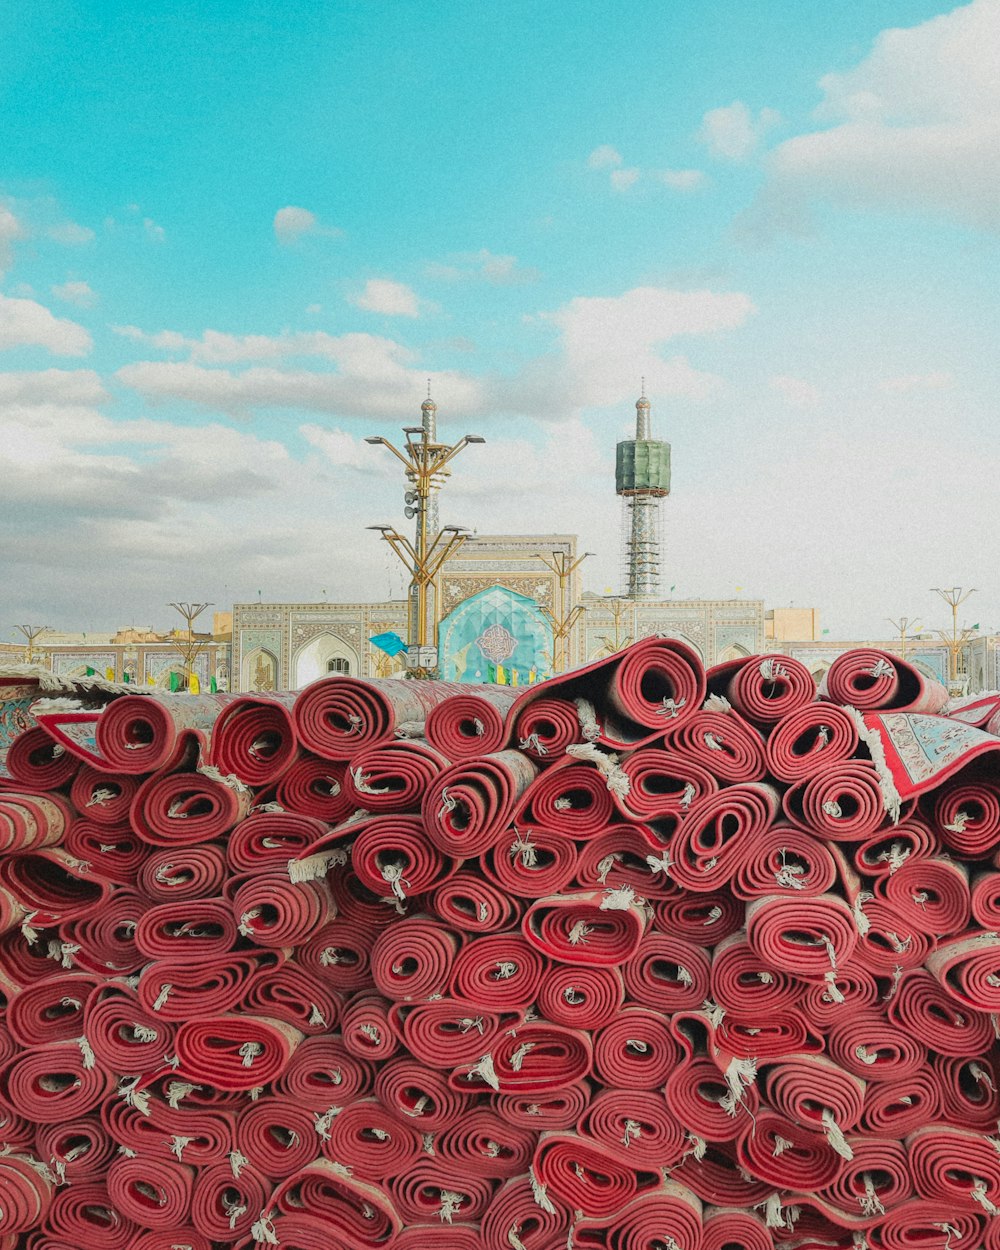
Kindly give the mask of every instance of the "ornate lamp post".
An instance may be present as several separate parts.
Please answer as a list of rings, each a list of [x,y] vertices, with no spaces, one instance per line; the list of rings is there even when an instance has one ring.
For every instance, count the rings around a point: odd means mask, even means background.
[[[215,606],[209,602],[199,603],[173,602],[168,605],[176,610],[184,619],[186,624],[186,634],[177,644],[184,664],[186,689],[190,692],[197,657],[211,644],[203,639],[197,639],[193,628],[195,620],[210,606]]]
[[[946,588],[930,588],[936,593],[950,606],[952,613],[952,627],[950,633],[945,630],[936,630],[938,634],[948,646],[950,663],[949,672],[951,682],[957,685],[959,677],[959,658],[962,646],[975,634],[974,628],[967,627],[960,630],[958,624],[958,609],[977,588],[964,589],[960,587]]]
[[[899,633],[900,647],[900,656],[905,659],[908,635],[919,631],[921,627],[920,623],[907,616],[901,616],[898,621],[890,618],[886,621]]]
[[[584,552],[573,561],[567,552],[555,551],[549,557],[540,553],[534,553],[556,576],[558,581],[558,598],[553,610],[543,609],[553,626],[553,672],[565,671],[566,666],[568,637],[572,629],[586,610],[586,606],[579,604],[571,606],[567,603],[567,589],[571,576],[584,560],[595,553]]]
[[[446,525],[438,529],[432,523],[436,502],[433,498],[450,474],[449,464],[467,445],[485,443],[485,438],[468,434],[452,445],[437,442],[433,421],[426,414],[422,426],[404,427],[405,441],[402,450],[380,435],[366,438],[367,443],[385,446],[403,465],[410,488],[406,496],[406,516],[417,520],[415,537],[412,541],[388,523],[366,527],[380,533],[406,568],[410,578],[410,592],[408,598],[408,637],[407,668],[417,677],[429,677],[437,667],[437,606],[435,601],[433,613],[429,612],[429,590],[442,566],[468,540],[469,532],[465,527]]]
[[[48,626],[28,625],[17,625],[16,629],[24,636],[26,643],[24,654],[24,662],[30,664],[34,662],[35,656],[35,640],[42,634],[48,630]]]

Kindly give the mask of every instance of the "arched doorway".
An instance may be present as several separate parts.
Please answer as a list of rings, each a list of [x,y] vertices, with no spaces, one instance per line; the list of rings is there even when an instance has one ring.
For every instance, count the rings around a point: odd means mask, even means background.
[[[258,648],[245,655],[242,662],[241,690],[247,692],[275,690],[278,685],[278,660],[269,650]]]
[[[444,680],[477,683],[489,681],[489,667],[499,664],[516,673],[518,684],[528,684],[533,672],[539,678],[550,673],[553,639],[551,624],[534,600],[501,585],[494,585],[470,597],[457,606],[440,625],[439,648],[441,675]]]
[[[295,654],[292,663],[292,689],[299,689],[321,678],[331,675],[360,675],[360,657],[350,644],[332,632],[324,631],[302,646]],[[330,666],[335,662],[335,668]]]
[[[724,663],[748,657],[751,653],[737,643],[727,647],[720,652],[715,663]]]

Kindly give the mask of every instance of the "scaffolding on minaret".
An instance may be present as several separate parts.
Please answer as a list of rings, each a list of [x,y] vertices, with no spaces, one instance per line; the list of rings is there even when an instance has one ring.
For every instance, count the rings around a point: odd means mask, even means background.
[[[636,403],[636,438],[618,443],[616,457],[616,492],[622,499],[623,566],[622,570],[623,592],[631,599],[658,598],[660,590],[661,555],[662,542],[660,500],[670,493],[670,444],[652,438],[649,401],[643,384],[642,395]]]

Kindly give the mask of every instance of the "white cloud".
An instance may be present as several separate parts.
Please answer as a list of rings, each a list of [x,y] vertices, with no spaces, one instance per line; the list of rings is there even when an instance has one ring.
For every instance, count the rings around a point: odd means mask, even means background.
[[[293,244],[303,237],[309,235],[332,237],[339,237],[343,234],[339,229],[322,225],[316,215],[310,210],[295,206],[286,206],[276,211],[273,223],[273,228],[279,243],[286,244]]]
[[[0,405],[28,406],[53,404],[65,407],[98,405],[107,400],[108,396],[98,374],[91,370],[49,370],[0,373]]]
[[[8,267],[12,259],[12,245],[26,236],[26,231],[22,223],[7,206],[0,204],[0,271]]]
[[[10,298],[0,295],[0,351],[29,346],[43,347],[55,355],[78,356],[86,355],[92,347],[91,337],[83,327],[71,321],[57,318],[45,307],[33,300]]]
[[[305,309],[306,313],[310,315],[320,315],[323,311],[323,306],[318,303],[312,303],[307,305]]]
[[[744,223],[751,234],[806,228],[811,203],[826,200],[849,207],[924,212],[990,231],[1000,231],[1000,69],[996,51],[1000,28],[1000,0],[978,0],[912,28],[884,30],[876,39],[870,54],[852,70],[822,78],[823,99],[816,112],[817,119],[832,124],[781,143],[767,158],[768,182]]]
[[[821,392],[811,383],[804,379],[788,375],[774,375],[769,380],[769,387],[781,396],[790,407],[802,410],[806,410],[817,407],[822,401],[823,397]]]
[[[706,178],[703,171],[695,169],[665,169],[658,172],[656,176],[666,185],[675,190],[687,192],[699,189],[705,184]]]
[[[357,307],[367,311],[390,316],[404,316],[414,318],[419,315],[419,301],[414,291],[407,285],[390,279],[374,278],[367,281],[362,291],[349,300]]]
[[[496,254],[484,248],[476,252],[458,253],[446,263],[431,262],[425,268],[425,274],[433,280],[454,282],[468,280],[481,280],[497,286],[520,285],[536,282],[539,276],[537,269],[521,265],[517,257],[510,254]]]
[[[587,166],[592,169],[609,169],[621,166],[623,162],[623,158],[620,152],[610,145],[602,145],[591,151],[587,159]]]
[[[166,235],[164,228],[151,218],[147,217],[143,219],[143,227],[147,238],[154,243],[161,243],[165,241]]]
[[[59,299],[83,308],[93,307],[98,301],[98,294],[84,281],[77,281],[69,280],[62,284],[51,288],[53,294]]]
[[[881,384],[881,389],[888,393],[910,393],[951,388],[955,383],[954,375],[946,371],[932,371],[927,373],[901,375],[884,379]]]
[[[46,232],[48,238],[65,246],[83,246],[92,242],[95,236],[93,230],[87,227],[71,221],[66,221],[49,227]]]
[[[755,116],[744,102],[738,100],[729,105],[712,109],[704,114],[698,137],[708,148],[710,155],[718,159],[741,161],[747,159],[756,149],[764,134],[780,120],[780,114],[769,108],[761,109]]]
[[[633,167],[613,169],[610,174],[610,182],[613,189],[620,192],[626,191],[640,179],[640,169]]]
[[[571,406],[605,407],[636,397],[642,375],[651,393],[707,399],[719,388],[720,379],[693,367],[684,355],[663,356],[661,346],[680,337],[705,335],[741,326],[756,309],[746,294],[672,290],[668,288],[639,287],[616,297],[577,297],[553,313],[542,315],[561,330],[562,359],[557,362],[541,361],[528,373],[521,386],[535,393],[535,403],[555,393]]]

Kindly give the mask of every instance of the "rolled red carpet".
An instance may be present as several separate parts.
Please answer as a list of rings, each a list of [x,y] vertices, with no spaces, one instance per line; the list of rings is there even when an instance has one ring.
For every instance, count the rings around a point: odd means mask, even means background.
[[[522,921],[522,931],[527,941],[544,956],[563,963],[586,966],[619,966],[631,959],[639,948],[646,924],[646,916],[630,886],[618,889],[555,895],[541,899],[529,907]]]
[[[238,697],[222,709],[212,729],[211,760],[224,776],[231,774],[248,785],[265,786],[274,784],[296,758],[298,747],[292,714],[296,696],[290,692]]]
[[[923,964],[934,940],[923,930],[916,917],[903,915],[890,905],[877,899],[860,900],[855,901],[855,911],[863,917],[859,927],[857,960],[879,976],[895,976],[897,968],[903,970]]]
[[[424,1155],[422,1133],[411,1124],[403,1123],[399,1117],[390,1113],[376,1098],[354,1101],[331,1121],[328,1137],[322,1137],[323,1154],[328,1158],[342,1163],[363,1179],[379,1182],[408,1172]]]
[[[265,865],[284,868],[289,860],[299,858],[329,829],[323,820],[291,812],[276,812],[256,810],[233,829],[226,844],[226,854],[231,871],[238,874],[262,869]]]
[[[427,788],[437,775],[449,766],[450,761],[442,753],[420,741],[402,740],[369,747],[352,757],[344,781],[345,792],[354,807],[365,809],[375,814],[418,811]]]
[[[489,1179],[465,1171],[459,1172],[433,1157],[425,1155],[394,1176],[386,1186],[399,1214],[406,1223],[423,1222],[435,1219],[444,1225],[450,1220],[476,1221],[484,1214],[493,1193]]]
[[[340,997],[331,987],[328,978],[288,960],[273,967],[265,967],[252,974],[239,1007],[251,1014],[283,1021],[307,1036],[334,1029],[340,1017],[342,1002]]]
[[[170,902],[151,907],[139,920],[134,938],[137,947],[149,960],[199,958],[223,955],[235,946],[239,936],[231,905],[222,897],[180,902]]]
[[[47,1214],[53,1197],[54,1186],[47,1181],[33,1165],[34,1159],[14,1153],[9,1153],[0,1158],[0,1193],[4,1194],[0,1207],[0,1236],[6,1237],[29,1231],[37,1227]]]
[[[946,783],[934,794],[932,806],[933,822],[943,841],[964,859],[981,859],[990,855],[1000,842],[1000,786],[985,780],[960,778]]]
[[[680,1160],[686,1143],[685,1129],[659,1093],[608,1089],[597,1093],[580,1122],[580,1134],[594,1138],[636,1169],[671,1167]]]
[[[522,1025],[513,1037],[507,1032],[496,1041],[491,1052],[493,1077],[477,1069],[471,1073],[458,1076],[459,1088],[468,1088],[473,1092],[482,1092],[484,1083],[502,1093],[546,1094],[572,1084],[589,1075],[592,1065],[592,1047],[589,1033],[539,1022]]]
[[[758,836],[754,852],[738,868],[732,882],[733,893],[739,898],[749,900],[767,894],[787,894],[805,898],[827,893],[837,883],[837,868],[829,849],[814,836],[789,824],[781,823],[773,825]]]
[[[832,1183],[841,1170],[843,1160],[823,1134],[804,1128],[783,1116],[762,1109],[756,1116],[756,1122],[745,1127],[737,1145],[737,1159],[753,1175],[778,1190],[788,1189],[806,1193],[823,1188]]]
[[[740,1098],[734,1098],[718,1065],[705,1055],[685,1059],[675,1067],[668,1078],[663,1092],[666,1106],[674,1120],[682,1129],[682,1145],[689,1146],[685,1135],[691,1133],[707,1141],[722,1142],[734,1140],[742,1130],[747,1116],[754,1117],[759,1105],[759,1096],[756,1086],[752,1084],[742,1089]]]
[[[854,842],[867,839],[888,821],[878,773],[871,763],[860,759],[831,764],[805,781],[797,783],[784,796],[782,805],[786,816],[792,823],[820,838],[836,841]]]
[[[132,803],[131,818],[134,830],[144,841],[155,847],[189,846],[210,841],[226,833],[249,813],[251,792],[239,783],[232,785],[214,780],[200,772],[177,772],[155,775],[141,785]]]
[[[156,1071],[162,1068],[165,1055],[173,1053],[174,1028],[170,1023],[156,1018],[153,1013],[145,1011],[139,1002],[137,993],[126,984],[107,983],[89,997],[86,1010],[85,1033],[98,1060],[109,1072],[134,1074]]]
[[[399,678],[369,679],[336,676],[320,679],[298,694],[294,707],[294,720],[299,737],[306,747],[324,759],[346,761],[367,747],[390,741],[397,729],[404,724],[418,732],[432,708],[453,695],[468,696],[469,687],[460,683],[412,681]]]
[[[39,1124],[54,1124],[81,1116],[97,1107],[108,1094],[114,1084],[114,1076],[97,1063],[84,1038],[77,1041],[54,1042],[22,1051],[0,1068],[0,1105]]]
[[[562,836],[580,841],[595,837],[604,832],[615,818],[615,805],[609,787],[609,777],[590,764],[578,763],[570,757],[555,766],[547,769],[529,786],[515,815],[519,827],[539,825]]]
[[[377,1062],[387,1059],[399,1050],[401,1039],[394,1020],[390,1018],[391,1002],[372,991],[355,995],[345,1007],[341,1015],[340,1030],[343,1041],[349,1052],[370,1062]]]
[[[593,889],[599,885],[610,888],[631,887],[639,895],[650,899],[676,896],[678,892],[669,875],[669,857],[667,845],[658,838],[648,826],[633,824],[616,824],[581,847],[577,867],[577,882],[582,889]],[[550,834],[563,845],[574,846],[569,840]]]
[[[460,1174],[471,1173],[493,1179],[505,1179],[523,1174],[531,1162],[535,1144],[535,1133],[511,1124],[487,1107],[477,1107],[468,1111],[457,1124],[441,1133],[435,1140],[435,1153]]]
[[[741,1250],[771,1250],[773,1243],[770,1232],[762,1219],[751,1211],[725,1207],[707,1206],[704,1212],[704,1222],[702,1230],[701,1250],[728,1250],[732,1247],[737,1247]]]
[[[57,965],[52,964],[52,974],[10,996],[3,1021],[15,1042],[21,1047],[28,1048],[47,1042],[72,1040],[84,1033],[84,1007],[92,993],[104,980],[92,973],[60,971]]]
[[[843,1013],[875,1006],[880,996],[879,987],[871,970],[858,962],[858,950],[853,957],[843,966],[824,978],[824,982],[808,984],[799,1002],[800,1009],[814,1026],[824,1031]]]
[[[224,1090],[246,1090],[274,1081],[285,1068],[295,1047],[302,1039],[302,1034],[284,1022],[246,1015],[216,1015],[182,1023],[175,1034],[175,1051],[180,1061],[178,1072],[191,1080],[208,1083]]]
[[[615,1153],[601,1144],[572,1134],[546,1133],[540,1137],[533,1161],[533,1173],[539,1184],[570,1209],[582,1211],[585,1216],[611,1218],[637,1193],[637,1178],[632,1168],[620,1162]]]
[[[555,1245],[557,1236],[565,1242],[564,1231],[571,1213],[554,1194],[545,1205],[536,1201],[532,1180],[527,1174],[509,1180],[498,1190],[483,1217],[481,1225],[481,1245],[484,1250],[511,1250],[519,1241],[528,1250],[545,1250]]]
[[[198,961],[161,960],[148,964],[143,968],[138,987],[139,999],[145,1011],[151,1013],[158,1019],[180,1022],[202,1015],[226,1012],[235,1007],[246,990],[248,980],[257,969],[277,962],[279,956],[248,953],[233,953],[223,960],[214,957]]]
[[[426,718],[424,730],[428,743],[452,762],[501,751],[510,739],[505,717],[520,692],[514,689],[488,685],[479,687],[466,688],[463,693],[453,693],[447,699],[430,709]]]
[[[763,779],[766,773],[765,741],[760,731],[734,711],[722,712],[698,711],[670,733],[668,740],[669,749],[701,766],[723,782],[751,782]]]
[[[556,832],[544,829],[529,829],[522,832],[515,825],[507,835],[480,860],[480,870],[506,894],[530,899],[556,893],[570,882],[578,870],[578,855],[575,843]]]
[[[630,999],[640,1005],[657,1009],[667,1014],[698,1007],[708,997],[712,967],[708,951],[683,939],[658,932],[648,932],[642,938],[636,951],[623,968],[625,985]]]
[[[459,1123],[470,1106],[473,1088],[456,1089],[457,1078],[451,1082],[444,1072],[434,1070],[404,1055],[395,1057],[382,1065],[375,1079],[374,1092],[384,1107],[394,1115],[415,1126],[421,1133],[442,1131]]]
[[[425,893],[454,872],[457,866],[454,860],[442,853],[427,837],[422,820],[418,815],[404,815],[387,814],[358,822],[354,827],[357,831],[351,854],[352,864],[360,882],[377,894],[404,902],[409,898]]]
[[[747,942],[745,933],[739,932],[723,939],[713,950],[710,972],[710,986],[697,1002],[710,998],[728,1011],[741,1016],[763,1014],[790,1008],[803,996],[806,985],[790,972],[776,968],[768,962]]]
[[[209,741],[213,727],[222,707],[239,699],[236,695],[219,694],[213,695],[169,694],[157,692],[156,694],[127,695],[114,701],[105,708],[96,724],[96,744],[110,771],[125,774],[149,773],[164,767],[178,751],[185,736],[190,735],[204,747]]]
[[[359,931],[359,926],[352,920],[337,919],[318,930],[308,941],[297,948],[296,959],[304,968],[320,976],[332,991],[347,993],[371,985],[370,964],[371,949],[376,936],[370,932]]]
[[[284,1179],[316,1158],[317,1144],[316,1115],[304,1105],[287,1097],[269,1096],[244,1105],[236,1122],[236,1146],[240,1153],[260,1172],[270,1180]]]
[[[699,893],[713,892],[728,883],[773,821],[778,809],[779,795],[770,785],[758,784],[734,784],[693,803],[670,843],[671,876],[682,888]]]
[[[819,1055],[789,1056],[769,1067],[764,1077],[764,1098],[774,1110],[806,1128],[823,1135],[841,1158],[850,1158],[853,1153],[844,1136],[856,1128],[860,1121],[865,1100],[866,1084],[864,1080],[844,1070],[825,1056]]]
[[[16,897],[26,911],[35,913],[35,927],[44,927],[56,921],[64,922],[82,919],[100,912],[108,904],[113,888],[112,883],[91,872],[89,863],[77,860],[58,846],[23,852],[0,860],[0,883]]]
[[[462,870],[447,879],[432,891],[428,901],[431,909],[437,917],[453,930],[487,934],[511,928],[520,914],[520,904],[500,888],[481,878],[477,872]]]
[[[514,724],[514,745],[540,763],[558,761],[564,753],[567,747],[584,739],[579,709],[573,701],[567,699],[539,697],[526,704],[516,717]]]
[[[934,1055],[930,1061],[942,1092],[942,1117],[956,1127],[975,1128],[991,1134],[1000,1115],[1000,1068],[994,1055],[981,1052],[978,1058],[972,1059],[965,1055],[958,1056]]]
[[[816,683],[806,666],[788,655],[753,655],[713,666],[706,671],[707,693],[726,697],[735,709],[747,719],[765,725],[772,725],[788,714],[815,701],[817,696]]]
[[[620,970],[614,968],[588,967],[554,964],[546,972],[539,991],[538,1006],[543,1016],[555,1024],[571,1028],[593,1030],[610,1023],[617,1015],[623,1004],[625,991]]]
[[[45,1221],[45,1230],[60,1249],[67,1248],[99,1247],[103,1250],[125,1250],[142,1231],[112,1203],[105,1185],[99,1181],[63,1187],[56,1193]]]
[[[872,648],[858,648],[842,654],[835,659],[820,683],[820,696],[838,704],[848,704],[862,711],[891,708],[897,710],[931,713],[939,712],[949,698],[945,687],[895,655]]]
[[[283,809],[334,824],[348,817],[355,806],[345,790],[347,767],[343,762],[335,763],[309,753],[301,756],[293,762],[279,780],[275,790],[275,801]]]
[[[624,1250],[647,1250],[661,1240],[668,1246],[671,1239],[677,1245],[703,1248],[701,1220],[702,1206],[698,1197],[683,1185],[666,1177],[657,1187],[639,1194],[618,1213],[608,1218],[607,1240],[603,1239],[601,1221],[585,1219],[576,1222],[573,1238],[583,1247],[592,1246],[597,1250],[609,1244]]]
[[[112,827],[94,824],[82,819],[76,819],[71,824],[63,840],[63,847],[73,857],[90,863],[97,874],[117,884],[131,884],[135,882],[139,870],[146,858],[148,849],[127,825]]]
[[[911,1078],[925,1067],[927,1059],[926,1048],[918,1041],[903,1033],[880,1014],[872,1010],[867,1010],[839,1020],[832,1025],[828,1034],[827,1044],[830,1057],[846,1070],[866,1081],[902,1081]]]
[[[693,760],[656,746],[648,746],[632,752],[621,761],[621,768],[629,781],[628,793],[618,801],[620,809],[632,819],[659,822],[672,817],[675,821],[685,814],[693,801],[719,789],[718,781],[711,771]]]
[[[878,1229],[876,1245],[878,1250],[981,1250],[983,1243],[983,1220],[976,1215],[956,1211],[953,1205],[945,1202],[927,1200],[914,1197],[886,1215]]]
[[[174,1160],[120,1157],[111,1164],[107,1176],[108,1194],[119,1212],[144,1228],[159,1229],[171,1229],[182,1223],[187,1217],[191,1202],[194,1170]]]
[[[326,1109],[331,1105],[343,1105],[371,1090],[374,1080],[374,1070],[371,1064],[348,1052],[341,1038],[335,1035],[321,1035],[307,1038],[296,1048],[274,1088],[276,1093],[309,1107]]]
[[[237,1169],[227,1160],[200,1169],[193,1187],[190,1219],[200,1233],[215,1242],[232,1245],[248,1235],[267,1204],[272,1187],[266,1177],[252,1165],[244,1164]]]
[[[682,891],[655,901],[655,927],[659,930],[701,944],[713,945],[743,928],[744,906],[729,890],[713,893],[693,894]]]
[[[616,1019],[597,1032],[594,1039],[594,1068],[597,1076],[605,1085],[615,1088],[650,1090],[661,1087],[680,1057],[679,1046],[668,1030],[661,1013],[637,1007],[625,1007]]]
[[[953,1210],[992,1215],[1000,1195],[1000,1154],[981,1133],[939,1125],[929,1125],[915,1131],[906,1138],[908,1161],[916,1191],[923,1198],[948,1204]]]
[[[402,1025],[402,1038],[407,1048],[415,1058],[429,1066],[454,1067],[475,1063],[491,1046],[501,1031],[502,1017],[483,1006],[469,1004],[457,999],[444,999],[434,1002],[419,1003],[406,1012]]]
[[[508,750],[496,754],[458,763],[437,774],[425,792],[421,812],[428,836],[444,854],[463,859],[480,855],[496,843],[508,826],[519,800],[538,772],[536,766],[520,752]]]
[[[880,1081],[867,1085],[862,1127],[868,1134],[900,1140],[916,1129],[939,1118],[942,1107],[942,1095],[940,1083],[930,1069],[921,1069],[906,1077],[904,1081]]]
[[[926,967],[955,1001],[986,1014],[1000,1012],[1000,937],[995,933],[983,931],[951,938],[942,942],[926,958]]]
[[[389,928],[376,939],[371,954],[371,976],[377,988],[390,999],[424,999],[435,993],[443,993],[448,985],[459,946],[457,938],[449,929],[427,917],[415,916]]]
[[[106,977],[110,973],[116,975],[129,975],[142,967],[146,959],[135,946],[134,934],[139,920],[149,905],[149,900],[127,887],[117,887],[100,909],[85,917],[62,925],[60,931],[61,942],[50,948],[50,958],[59,957],[62,967],[79,967]]]
[[[854,848],[853,859],[857,872],[876,879],[883,878],[897,871],[910,857],[927,858],[936,855],[940,848],[939,838],[923,821],[911,816],[906,821],[875,833]]]
[[[104,772],[85,764],[80,766],[70,789],[70,799],[77,810],[90,822],[96,825],[117,826],[128,823],[130,807],[141,782],[136,777]]]
[[[876,887],[888,903],[911,924],[940,938],[957,934],[965,930],[969,922],[971,905],[968,872],[964,865],[945,858],[910,857],[895,873],[882,877]]]
[[[472,1003],[503,1011],[522,1009],[532,1003],[537,996],[548,961],[522,936],[510,932],[476,938],[465,945],[455,960],[450,979],[451,993]]]
[[[853,1157],[845,1162],[839,1176],[823,1191],[822,1198],[839,1211],[848,1227],[852,1221],[862,1221],[870,1227],[888,1212],[900,1206],[913,1192],[905,1147],[901,1142],[890,1137],[850,1135],[848,1140]]]
[[[0,791],[0,853],[8,854],[55,845],[61,840],[72,819],[71,808],[61,797],[42,792],[10,791]]]
[[[831,703],[811,703],[787,713],[771,729],[765,747],[765,759],[769,773],[778,780],[791,784],[808,779],[830,764],[847,760],[854,752],[859,741],[857,724],[849,713]]]
[[[247,875],[241,883],[229,882],[237,887],[232,896],[232,913],[236,920],[238,933],[260,946],[276,948],[290,947],[306,940],[318,929],[336,916],[337,910],[325,878],[292,882],[287,872],[273,869]]]
[[[494,1103],[498,1114],[510,1124],[530,1130],[534,1133],[549,1130],[570,1128],[576,1125],[590,1100],[591,1092],[588,1082],[581,1081],[551,1092],[542,1094],[509,1094],[501,1093],[495,1096]]]
[[[79,768],[79,761],[58,744],[45,729],[39,727],[26,730],[11,742],[6,754],[6,769],[14,783],[41,791],[57,789],[69,782]]]
[[[788,896],[767,896],[750,901],[747,910],[747,940],[766,967],[782,970],[806,980],[824,980],[828,971],[835,971],[849,960],[858,938],[854,917],[848,904],[837,895],[826,894],[806,899]]]
[[[219,845],[211,844],[185,847],[171,847],[151,851],[147,848],[146,858],[139,868],[136,879],[137,888],[149,899],[160,901],[188,901],[218,894],[227,875],[226,853]]]
[[[117,1144],[95,1115],[91,1114],[53,1125],[38,1126],[36,1138],[37,1151],[42,1158],[54,1160],[64,1166],[66,1176],[70,1183],[98,1180],[105,1174],[108,1166],[117,1153]]]

